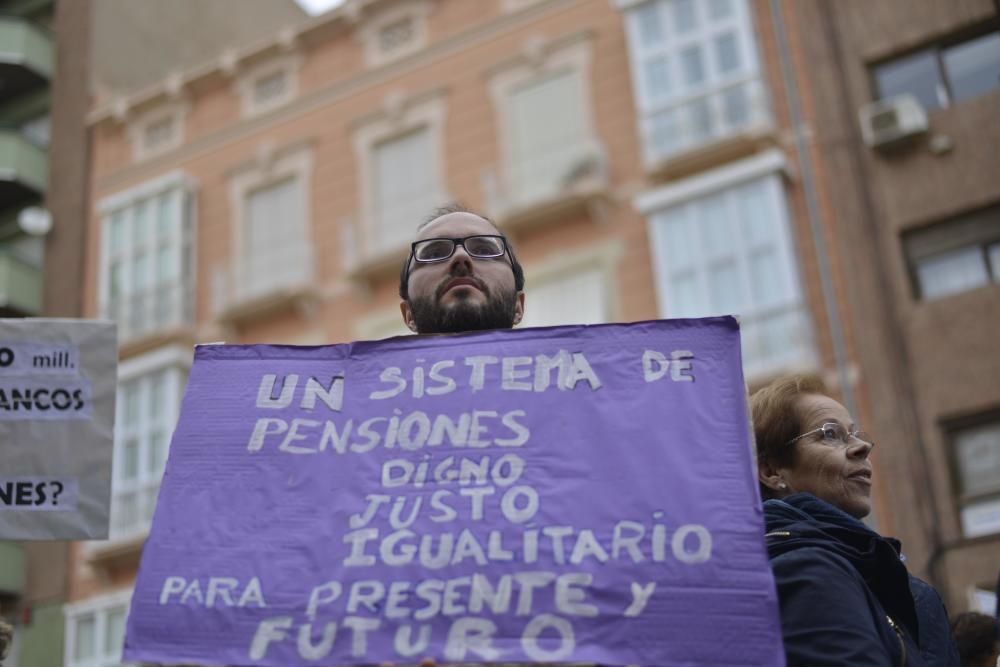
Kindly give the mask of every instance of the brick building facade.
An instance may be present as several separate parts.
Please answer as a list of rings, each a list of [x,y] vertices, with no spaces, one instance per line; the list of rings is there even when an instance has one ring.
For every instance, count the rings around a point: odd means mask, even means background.
[[[862,16],[867,4],[777,0],[360,0],[294,26],[278,26],[266,40],[221,52],[152,86],[100,100],[89,116],[92,156],[84,292],[85,315],[118,320],[121,354],[112,540],[76,546],[67,613],[67,665],[107,664],[76,658],[82,638],[118,633],[151,514],[194,342],[323,344],[404,334],[396,295],[398,271],[416,223],[439,205],[456,199],[493,217],[513,237],[527,274],[526,326],[740,313],[743,322],[745,372],[752,387],[787,371],[819,372],[878,438],[876,512],[879,529],[904,539],[913,571],[934,577],[955,609],[965,609],[1000,560],[996,531],[964,538],[958,517],[993,500],[1000,484],[997,464],[986,478],[949,453],[964,434],[996,461],[1000,445],[987,417],[1000,406],[989,324],[997,318],[996,284],[926,304],[912,295],[909,230],[1000,201],[985,142],[977,143],[968,126],[996,111],[1000,94],[994,89],[931,113],[932,137],[946,133],[954,146],[942,156],[925,146],[891,158],[862,144],[856,109],[878,97],[870,75],[881,62],[932,43],[932,35],[996,35],[996,8],[985,0],[936,18],[933,2],[885,4],[915,24],[886,41]],[[933,350],[949,348],[949,363]],[[909,194],[911,178],[924,185]]]

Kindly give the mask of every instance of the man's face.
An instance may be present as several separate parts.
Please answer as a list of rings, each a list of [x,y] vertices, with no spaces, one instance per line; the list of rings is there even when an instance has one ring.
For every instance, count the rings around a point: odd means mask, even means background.
[[[411,258],[408,286],[408,300],[401,302],[402,315],[408,328],[417,333],[454,333],[477,330],[509,328],[520,322],[523,312],[524,293],[516,291],[513,272],[508,254],[488,259],[472,258],[460,244],[448,260],[434,263],[418,263]],[[494,226],[476,214],[457,212],[439,217],[422,229],[415,240],[435,238],[460,238],[479,234],[494,235],[498,233]]]

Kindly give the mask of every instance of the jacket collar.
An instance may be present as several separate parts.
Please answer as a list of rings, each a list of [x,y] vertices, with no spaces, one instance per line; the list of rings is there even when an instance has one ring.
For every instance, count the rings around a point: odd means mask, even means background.
[[[917,635],[917,622],[912,595],[909,588],[909,576],[899,556],[899,541],[882,537],[859,520],[836,507],[810,494],[800,492],[779,500],[768,500],[763,504],[768,535],[767,547],[770,558],[804,547],[820,548],[839,555],[849,561],[861,576],[889,614],[909,627],[913,634]]]

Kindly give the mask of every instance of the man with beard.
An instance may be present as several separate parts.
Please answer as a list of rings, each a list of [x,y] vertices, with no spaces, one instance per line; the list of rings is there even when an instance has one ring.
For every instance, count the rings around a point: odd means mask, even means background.
[[[418,334],[458,333],[468,331],[510,328],[521,321],[524,308],[524,273],[508,239],[491,221],[462,207],[452,206],[438,210],[420,227],[400,276],[401,312],[407,327]]]

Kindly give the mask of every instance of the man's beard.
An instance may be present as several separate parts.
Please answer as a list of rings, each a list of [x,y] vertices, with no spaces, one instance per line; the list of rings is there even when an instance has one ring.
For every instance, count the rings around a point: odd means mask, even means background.
[[[512,290],[500,290],[495,296],[490,292],[486,293],[486,302],[480,305],[472,302],[468,299],[460,299],[450,307],[442,307],[439,302],[429,297],[411,298],[408,304],[419,334],[456,333],[471,331],[498,329],[511,329],[514,324],[516,297],[516,292]]]

